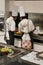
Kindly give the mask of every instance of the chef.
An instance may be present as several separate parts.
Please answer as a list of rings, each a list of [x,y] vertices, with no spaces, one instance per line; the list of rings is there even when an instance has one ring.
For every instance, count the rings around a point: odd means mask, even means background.
[[[13,8],[12,13],[13,14],[9,13],[9,18],[7,18],[6,23],[6,35],[7,41],[6,39],[7,43],[7,44],[14,45],[14,38],[15,26],[15,21],[18,15],[17,11],[14,9]],[[13,15],[14,17],[15,18],[12,17]],[[15,11],[16,11],[16,12],[15,13]]]
[[[18,25],[18,29],[20,33],[21,31],[23,33],[22,40],[22,48],[29,49],[33,48],[32,47],[31,39],[28,33],[33,30],[34,30],[34,26],[31,20],[26,19],[24,9],[21,5],[21,7],[19,7],[20,18],[22,19]]]

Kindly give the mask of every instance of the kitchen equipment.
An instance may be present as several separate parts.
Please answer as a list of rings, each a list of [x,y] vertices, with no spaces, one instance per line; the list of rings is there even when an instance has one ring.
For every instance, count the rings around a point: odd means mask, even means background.
[[[42,52],[38,52],[36,55],[38,58],[43,59],[43,50]]]
[[[11,45],[3,44],[0,43],[0,47],[2,48],[5,47],[3,48],[8,48],[12,49],[12,52],[7,54],[7,58],[8,57],[12,58],[22,53],[23,51]]]
[[[3,31],[4,29],[4,15],[0,15],[0,31]]]

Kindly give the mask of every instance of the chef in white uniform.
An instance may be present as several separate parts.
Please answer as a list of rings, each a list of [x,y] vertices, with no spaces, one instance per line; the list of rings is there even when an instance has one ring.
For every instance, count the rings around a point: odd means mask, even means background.
[[[18,28],[19,32],[23,32],[24,33],[22,37],[22,48],[29,49],[33,48],[32,47],[31,39],[28,33],[33,30],[34,30],[34,26],[31,20],[26,19],[25,17],[25,13],[23,7],[18,8],[21,9],[19,11],[20,15],[20,19],[21,17],[22,19],[18,25]]]
[[[14,38],[15,26],[15,20],[18,15],[17,10],[16,13],[13,9],[12,11],[12,15],[11,13],[9,13],[10,15],[8,19],[7,17],[6,24],[6,33],[7,43],[11,45],[14,45]],[[13,15],[14,17],[15,18],[12,17]]]

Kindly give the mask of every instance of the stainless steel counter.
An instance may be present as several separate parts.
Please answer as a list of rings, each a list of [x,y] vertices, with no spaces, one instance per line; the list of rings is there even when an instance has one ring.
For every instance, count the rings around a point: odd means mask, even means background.
[[[28,65],[38,65],[40,64],[36,64],[32,62],[21,59],[21,57],[32,52],[33,51],[35,51],[33,49],[29,50],[28,50],[21,48],[17,48],[11,45],[3,44],[0,43],[0,46],[8,47],[11,48],[16,49],[21,51],[22,52],[11,57],[5,56],[0,56],[0,65],[9,65],[14,62],[14,63],[17,62],[18,62],[22,65],[25,65],[23,64]],[[18,64],[17,63],[17,65],[18,65]]]
[[[3,44],[0,43],[0,46],[4,47],[13,48],[11,49],[15,50],[13,49],[18,50],[21,52],[17,53],[19,51],[16,51],[16,55],[14,50],[14,54],[10,56],[6,55],[0,56],[0,65],[7,65],[12,62],[18,61],[18,58],[20,58],[22,53],[26,52],[26,50],[21,48],[17,48],[11,45]]]
[[[39,40],[39,43],[41,40],[43,44],[43,34],[33,34],[32,37],[34,39]]]

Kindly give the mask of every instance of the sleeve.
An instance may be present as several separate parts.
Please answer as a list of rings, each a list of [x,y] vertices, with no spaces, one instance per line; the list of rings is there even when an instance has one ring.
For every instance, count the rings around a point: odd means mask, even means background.
[[[32,21],[30,19],[29,22],[29,32],[33,31],[35,28],[35,27]]]
[[[15,31],[15,21],[12,20],[11,27],[11,31]]]

